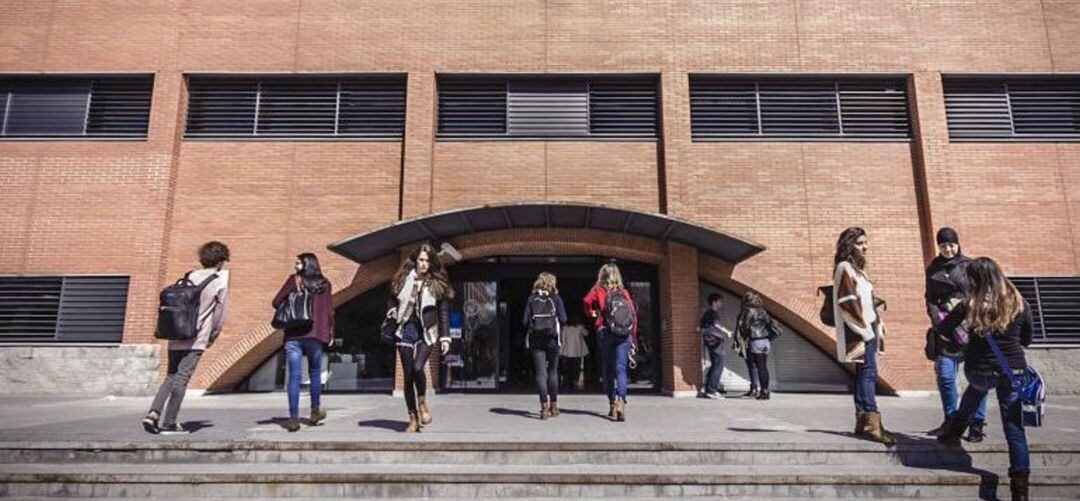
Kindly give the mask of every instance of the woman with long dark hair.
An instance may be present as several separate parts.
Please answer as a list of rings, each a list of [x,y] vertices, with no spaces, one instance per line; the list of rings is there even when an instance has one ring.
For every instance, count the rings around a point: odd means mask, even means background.
[[[432,423],[432,416],[426,402],[427,379],[424,370],[434,346],[438,343],[442,354],[446,354],[450,348],[449,326],[449,300],[453,297],[454,292],[439,256],[431,245],[426,243],[417,247],[400,267],[393,278],[390,303],[390,315],[398,320],[397,347],[404,374],[405,398],[409,419],[405,432],[418,433],[422,427]]]
[[[737,329],[737,335],[748,358],[752,360],[757,372],[760,384],[760,389],[756,399],[761,400],[770,400],[770,378],[767,363],[768,356],[771,351],[771,342],[780,335],[780,330],[772,316],[765,309],[762,297],[753,291],[749,291],[744,294],[742,309],[738,318]]]
[[[1028,481],[1030,470],[1029,451],[1023,424],[1022,405],[1019,394],[1011,387],[1009,374],[1005,373],[991,346],[991,337],[1003,355],[1010,371],[1018,378],[1027,378],[1027,365],[1024,350],[1032,341],[1033,321],[1030,307],[1013,283],[1006,278],[997,263],[985,256],[972,260],[966,267],[966,276],[969,281],[969,289],[960,303],[934,330],[940,335],[946,335],[962,325],[970,334],[970,339],[964,350],[964,371],[969,384],[962,397],[959,408],[951,417],[946,432],[937,439],[947,445],[960,446],[959,438],[969,423],[977,408],[991,389],[995,390],[999,405],[1010,461],[1009,476],[1013,500],[1028,500]]]
[[[302,375],[302,361],[305,357],[308,362],[310,399],[311,399],[309,424],[316,425],[327,417],[326,411],[321,408],[321,360],[324,349],[332,342],[334,331],[334,315],[331,284],[322,273],[318,258],[313,253],[302,253],[296,257],[295,266],[296,272],[287,278],[272,301],[272,306],[276,308],[289,297],[289,293],[302,289],[313,295],[312,308],[312,322],[309,328],[285,330],[284,350],[288,369],[287,392],[290,418],[285,428],[292,433],[300,429],[299,413],[299,397]]]
[[[834,261],[833,298],[838,360],[842,363],[854,363],[856,367],[854,398],[856,413],[855,435],[891,446],[896,442],[884,428],[879,410],[876,404],[877,355],[882,352],[882,340],[885,332],[883,322],[876,307],[872,283],[867,273],[867,256],[869,245],[867,234],[861,227],[850,227],[843,231],[837,241]]]
[[[533,286],[533,290],[526,302],[523,323],[526,333],[526,347],[529,351],[533,363],[535,383],[540,400],[541,409],[539,415],[541,420],[559,416],[557,401],[558,397],[558,360],[561,343],[561,330],[568,320],[563,301],[557,290],[557,279],[552,273],[544,272],[539,274]]]
[[[584,310],[594,321],[602,361],[604,385],[609,402],[609,416],[616,421],[625,421],[625,415],[627,388],[627,369],[628,359],[636,344],[637,318],[631,295],[624,285],[619,268],[614,264],[604,264],[599,271],[596,283],[584,299]]]

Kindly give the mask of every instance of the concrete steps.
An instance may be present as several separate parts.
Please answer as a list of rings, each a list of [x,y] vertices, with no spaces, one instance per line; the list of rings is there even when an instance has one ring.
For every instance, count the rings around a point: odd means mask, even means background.
[[[563,443],[394,441],[390,442],[273,442],[269,441],[199,442],[172,441],[143,443],[0,443],[0,496],[106,498],[351,498],[494,498],[498,497],[655,498],[718,496],[757,498],[813,499],[842,497],[954,499],[996,494],[1008,498],[1007,453],[1003,444],[975,444],[967,452],[942,448],[930,443],[902,444],[893,450],[865,442],[820,444],[798,443]],[[1080,497],[1080,446],[1034,444],[1032,491],[1034,499]]]

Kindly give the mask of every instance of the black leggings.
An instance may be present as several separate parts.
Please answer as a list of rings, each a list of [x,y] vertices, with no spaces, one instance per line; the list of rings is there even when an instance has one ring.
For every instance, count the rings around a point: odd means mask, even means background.
[[[533,364],[535,381],[541,404],[546,403],[546,397],[550,397],[552,403],[557,401],[559,381],[558,365],[559,353],[559,346],[555,343],[550,343],[547,347],[531,346],[530,351]]]
[[[413,346],[403,345],[398,345],[398,351],[404,375],[404,387],[405,399],[408,411],[417,412],[417,396],[424,396],[426,392],[427,381],[426,380],[425,367],[432,352],[432,347],[424,341],[420,341]]]
[[[767,366],[767,360],[768,354],[764,354],[752,353],[751,355],[753,358],[758,371],[761,391],[769,390],[769,374]]]

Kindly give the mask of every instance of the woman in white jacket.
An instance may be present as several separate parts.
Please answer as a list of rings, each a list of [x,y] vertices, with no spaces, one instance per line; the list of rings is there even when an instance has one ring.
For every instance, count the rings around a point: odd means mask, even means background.
[[[873,286],[866,272],[868,241],[866,233],[862,228],[854,227],[845,230],[837,240],[833,281],[834,315],[836,319],[837,356],[840,363],[856,363],[854,398],[856,413],[855,435],[888,445],[895,444],[893,437],[884,429],[875,396],[877,373],[876,356],[883,351],[884,325],[875,305]]]

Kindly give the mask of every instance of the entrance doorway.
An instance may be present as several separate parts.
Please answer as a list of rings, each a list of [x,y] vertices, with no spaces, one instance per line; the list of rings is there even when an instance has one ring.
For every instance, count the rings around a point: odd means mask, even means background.
[[[558,288],[572,323],[581,321],[590,334],[584,337],[590,354],[582,359],[560,359],[560,392],[601,392],[602,387],[597,344],[589,322],[584,316],[582,300],[594,283],[599,266],[610,261],[618,264],[637,307],[639,319],[639,347],[627,379],[630,387],[634,391],[656,391],[660,383],[659,325],[655,307],[658,292],[655,267],[635,262],[619,262],[600,257],[513,256],[488,258],[454,265],[448,270],[457,294],[452,307],[451,328],[454,339],[450,356],[446,357],[440,371],[440,388],[446,391],[529,393],[533,391],[532,363],[525,345],[524,308],[536,276],[543,271],[552,272],[558,279]],[[576,361],[578,371],[570,365]]]

